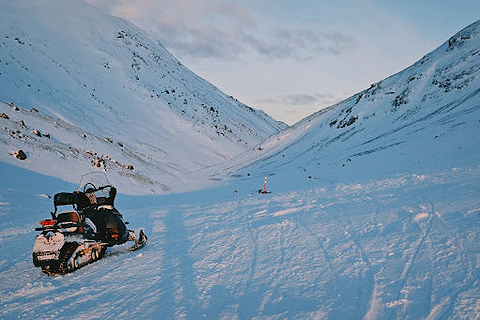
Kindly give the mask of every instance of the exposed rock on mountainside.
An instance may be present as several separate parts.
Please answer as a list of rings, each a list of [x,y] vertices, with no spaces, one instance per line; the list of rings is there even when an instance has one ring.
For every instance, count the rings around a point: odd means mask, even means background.
[[[40,3],[20,0],[1,2],[0,15],[0,100],[33,112],[19,121],[24,121],[31,132],[17,128],[25,137],[33,133],[38,139],[50,132],[54,141],[28,139],[30,146],[15,145],[15,149],[24,148],[39,158],[28,168],[41,173],[53,156],[59,156],[57,147],[67,148],[69,152],[62,152],[60,158],[64,160],[60,166],[70,168],[48,173],[70,181],[75,181],[72,171],[77,174],[86,169],[77,154],[70,156],[72,149],[81,153],[96,148],[94,152],[101,154],[110,149],[118,150],[117,159],[131,168],[136,168],[154,184],[146,187],[146,191],[157,190],[155,184],[169,185],[171,190],[192,189],[190,173],[219,163],[255,146],[271,135],[286,127],[283,123],[274,120],[263,112],[247,106],[227,95],[186,68],[155,39],[127,21],[104,14],[82,1],[47,0]],[[92,145],[91,136],[107,137],[118,145]],[[7,141],[6,135],[0,139],[0,143],[10,145],[13,141]],[[1,110],[10,117],[11,111],[5,104]],[[0,155],[1,160],[9,162],[9,157]],[[117,177],[125,174],[122,170],[116,172]]]
[[[271,137],[248,155],[240,157],[236,163],[230,163],[229,167],[234,171],[248,163],[255,163],[245,172],[273,173],[290,177],[292,165],[299,171],[293,176],[301,180],[313,177],[328,181],[351,180],[368,172],[373,178],[412,170],[423,170],[438,166],[445,167],[466,164],[480,164],[480,21],[470,25],[455,35],[438,48],[425,56],[410,67],[388,78],[373,84],[367,89],[333,106],[315,113],[291,127]]]

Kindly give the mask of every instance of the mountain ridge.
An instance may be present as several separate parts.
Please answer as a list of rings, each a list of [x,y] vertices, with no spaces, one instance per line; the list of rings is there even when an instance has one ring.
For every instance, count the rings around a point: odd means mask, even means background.
[[[463,29],[437,48],[409,67],[334,105],[310,115],[296,124],[272,136],[254,150],[228,165],[233,172],[246,165],[252,164],[243,171],[243,175],[255,171],[280,174],[282,167],[290,168],[292,163],[296,164],[300,179],[319,177],[332,181],[340,180],[366,169],[372,172],[372,178],[376,178],[374,169],[368,169],[368,163],[375,157],[391,157],[392,152],[396,155],[387,167],[377,168],[380,175],[395,174],[414,167],[423,170],[435,164],[476,163],[480,141],[474,133],[480,133],[480,102],[480,66],[480,20]]]
[[[186,186],[192,172],[219,163],[255,146],[272,134],[287,126],[262,112],[247,106],[227,95],[186,68],[157,40],[123,19],[106,15],[83,1],[70,1],[48,0],[41,4],[21,0],[1,3],[0,64],[0,100],[28,110],[35,109],[40,116],[52,117],[48,122],[53,123],[55,118],[71,125],[70,132],[83,128],[85,135],[97,136],[94,143],[63,132],[63,143],[84,153],[106,154],[112,146],[105,146],[98,137],[126,146],[147,158],[163,169],[156,173],[154,169],[143,169],[142,176],[147,177],[153,184],[148,190],[165,191],[164,186],[169,185],[168,190],[176,190],[180,186]],[[128,152],[119,161],[132,164],[135,170],[142,170],[138,155],[129,160]],[[29,168],[38,172],[48,165],[46,154],[43,161],[39,155],[36,163]],[[85,170],[79,158],[69,165],[77,176],[80,169]],[[5,151],[0,157],[5,161],[17,164]],[[32,113],[30,118],[16,120],[37,122]],[[75,181],[64,171],[61,178]],[[104,158],[103,163],[111,162]],[[5,113],[9,107],[4,105]]]

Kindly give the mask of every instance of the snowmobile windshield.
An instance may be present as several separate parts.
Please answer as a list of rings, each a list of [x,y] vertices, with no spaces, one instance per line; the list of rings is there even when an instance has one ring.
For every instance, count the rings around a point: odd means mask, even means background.
[[[83,175],[77,190],[81,193],[88,197],[90,205],[111,205],[113,206],[116,193],[116,189],[111,185],[106,176],[104,172],[91,172]]]
[[[109,186],[111,185],[106,176],[105,173],[101,172],[91,172],[83,175],[82,176],[79,185],[77,189],[78,191],[83,192],[87,191],[87,189],[98,189],[105,186]]]

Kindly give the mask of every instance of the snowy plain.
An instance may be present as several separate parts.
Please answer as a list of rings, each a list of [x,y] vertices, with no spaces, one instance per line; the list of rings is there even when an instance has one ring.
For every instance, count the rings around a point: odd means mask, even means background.
[[[230,111],[247,112],[245,123],[252,121],[266,129],[261,135],[251,135],[239,129],[240,145],[212,131],[212,115],[206,111],[191,123],[181,118],[161,148],[154,144],[155,138],[138,129],[139,136],[127,137],[106,126],[96,126],[81,117],[68,118],[77,98],[87,114],[108,112],[83,91],[74,91],[74,86],[64,85],[60,96],[70,90],[75,100],[41,93],[56,87],[47,79],[34,94],[21,96],[26,90],[18,85],[32,80],[28,58],[10,61],[16,48],[3,39],[0,78],[12,91],[1,93],[5,102],[21,100],[19,111],[7,103],[0,103],[0,113],[7,113],[10,119],[0,118],[0,318],[111,319],[125,318],[176,319],[411,319],[480,318],[480,48],[480,21],[467,27],[411,67],[376,84],[341,103],[321,111],[282,131],[276,122],[237,103],[184,70],[186,96],[190,81],[196,80],[188,105],[199,103],[198,88],[209,87],[205,94],[218,95],[218,111],[226,100]],[[53,208],[51,196],[59,191],[74,191],[80,174],[93,170],[105,171],[119,190],[116,206],[133,229],[144,228],[150,243],[140,251],[130,252],[127,246],[111,248],[103,259],[64,276],[47,276],[33,266],[31,254],[38,224]],[[144,122],[169,126],[143,109],[131,122],[116,121],[131,132]],[[157,107],[171,115],[182,114],[183,99],[171,106],[180,110],[170,112],[161,98]],[[90,80],[107,87],[101,66],[102,74],[90,69]],[[200,141],[208,141],[209,148],[179,149],[179,143],[195,145]],[[92,166],[91,149],[108,163],[103,167]],[[29,157],[23,161],[16,159],[12,152],[24,147]],[[22,49],[37,54],[39,43],[25,34],[34,49]],[[232,120],[224,115],[213,118],[234,128]],[[128,73],[132,57],[129,44],[122,44],[127,55]],[[50,138],[33,134],[32,128],[51,133]],[[268,194],[260,194],[266,173]],[[107,93],[100,100],[110,105],[118,102],[107,99]],[[224,145],[230,148],[225,154],[216,154]],[[178,81],[168,77],[165,83],[178,85]],[[123,164],[134,164],[135,171],[124,168]],[[188,135],[180,136],[179,127],[189,131]],[[124,21],[113,19],[125,31]],[[49,0],[48,4],[61,5],[61,1]],[[96,19],[105,18],[87,10]],[[1,6],[26,4],[20,1]],[[142,70],[156,68],[141,64]]]
[[[334,319],[349,318],[477,318],[480,312],[479,269],[480,200],[479,193],[480,167],[457,168],[420,174],[407,174],[380,180],[361,181],[259,195],[251,181],[190,193],[156,197],[139,197],[119,195],[117,205],[133,228],[144,228],[149,237],[149,243],[142,251],[130,252],[126,247],[112,248],[102,260],[63,276],[48,277],[32,266],[31,255],[36,223],[51,209],[51,201],[43,194],[76,187],[61,181],[3,165],[1,170],[12,175],[12,184],[2,185],[0,237],[1,318],[61,318],[107,319],[132,317],[173,319],[326,318]]]

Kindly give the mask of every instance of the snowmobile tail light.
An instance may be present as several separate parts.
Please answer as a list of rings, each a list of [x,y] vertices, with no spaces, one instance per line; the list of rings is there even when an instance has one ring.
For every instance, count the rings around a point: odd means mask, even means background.
[[[52,226],[55,224],[56,220],[50,219],[47,219],[40,221],[40,223],[43,227]]]

